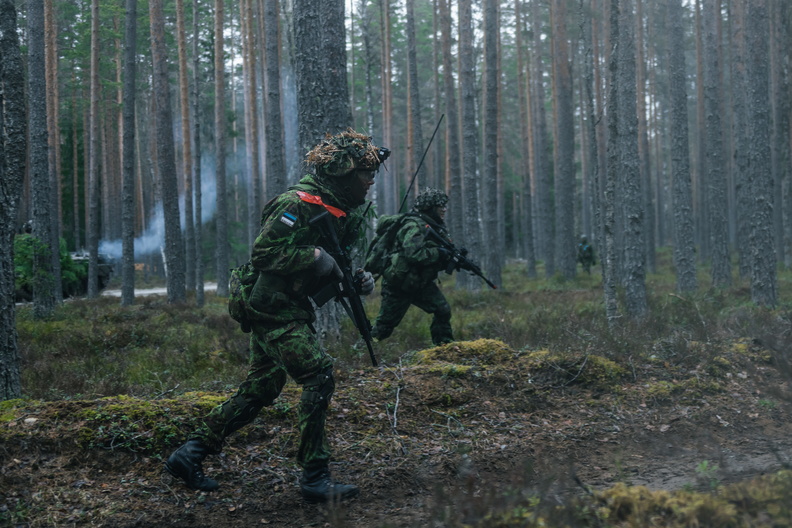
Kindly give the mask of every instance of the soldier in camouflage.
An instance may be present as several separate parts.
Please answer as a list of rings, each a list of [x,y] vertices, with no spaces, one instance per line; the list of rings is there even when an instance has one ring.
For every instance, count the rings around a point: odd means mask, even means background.
[[[441,236],[450,242],[450,238],[444,221],[449,197],[442,191],[428,188],[419,194],[414,203],[412,212],[404,215],[404,220],[395,236],[394,256],[383,275],[381,307],[372,332],[373,337],[379,340],[389,337],[402,320],[409,307],[413,305],[433,316],[430,330],[432,342],[437,345],[453,341],[450,306],[437,284],[438,273],[446,268],[451,254],[431,237],[427,237],[426,226],[430,226]]]
[[[289,376],[303,387],[298,414],[299,438],[297,461],[304,470],[300,483],[302,495],[311,502],[345,499],[359,494],[357,486],[341,484],[331,478],[328,466],[331,454],[325,432],[326,413],[334,389],[333,360],[319,345],[312,324],[316,317],[309,297],[341,276],[340,266],[323,247],[324,242],[318,229],[308,223],[310,219],[325,211],[330,212],[341,244],[352,244],[360,235],[360,213],[352,212],[363,203],[380,165],[389,155],[388,149],[373,146],[370,138],[349,129],[334,136],[329,135],[307,155],[306,162],[315,169],[315,176],[309,175],[267,204],[262,213],[261,230],[253,246],[251,263],[259,273],[250,297],[250,366],[247,377],[233,396],[209,412],[202,427],[193,433],[189,441],[172,454],[166,462],[166,469],[175,476],[184,479],[189,488],[210,491],[218,489],[218,483],[203,473],[202,462],[207,455],[219,453],[226,437],[254,420],[261,409],[272,404],[282,390]],[[367,295],[374,289],[374,279],[360,270],[358,292]]]

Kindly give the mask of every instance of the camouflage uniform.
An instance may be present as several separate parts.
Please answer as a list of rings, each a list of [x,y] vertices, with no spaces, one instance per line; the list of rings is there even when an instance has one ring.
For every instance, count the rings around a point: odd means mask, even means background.
[[[361,215],[350,212],[363,203],[368,189],[373,183],[373,174],[390,152],[386,149],[374,147],[368,138],[350,129],[335,136],[329,136],[309,153],[307,162],[316,166],[317,176],[305,176],[299,183],[269,202],[262,211],[261,230],[252,249],[251,264],[258,273],[246,309],[250,331],[250,367],[246,378],[234,395],[208,413],[203,424],[180,449],[173,453],[166,462],[166,470],[185,481],[189,487],[206,491],[217,489],[218,483],[203,474],[201,464],[206,454],[219,453],[227,436],[253,421],[263,407],[271,405],[281,392],[289,376],[302,386],[298,418],[300,436],[297,460],[304,470],[301,486],[303,495],[307,500],[322,501],[351,497],[357,494],[356,486],[338,484],[330,478],[328,467],[330,452],[325,432],[326,412],[334,391],[333,360],[319,345],[312,325],[315,315],[310,297],[326,286],[338,281],[339,265],[321,248],[324,242],[319,228],[309,225],[311,219],[326,211],[330,213],[335,230],[343,247],[352,246],[361,234]],[[320,261],[333,264],[321,271]],[[369,274],[370,288],[375,284]]]
[[[266,206],[262,215],[262,229],[254,244],[251,261],[260,274],[251,299],[253,311],[250,345],[250,368],[247,378],[234,396],[211,411],[205,420],[205,426],[193,436],[216,452],[220,451],[224,437],[253,421],[262,407],[271,405],[284,386],[287,374],[304,388],[298,415],[301,438],[297,461],[304,468],[326,465],[330,456],[324,431],[326,409],[333,392],[332,360],[318,344],[311,325],[316,316],[308,296],[330,282],[328,277],[317,279],[313,273],[314,247],[323,245],[319,231],[308,224],[310,219],[325,210],[323,206],[305,201],[301,196],[320,196],[324,204],[341,212],[345,202],[310,176],[306,176],[295,186]],[[333,217],[336,230],[342,240],[356,237],[358,233],[348,233],[347,227],[356,223],[357,217]]]
[[[436,205],[444,206],[447,202],[447,197],[440,191],[426,190],[416,200],[415,212],[407,213],[396,235],[396,256],[383,275],[381,307],[372,332],[373,337],[381,340],[390,336],[403,318],[410,306],[414,305],[433,316],[430,328],[432,343],[440,344],[454,341],[451,324],[451,308],[437,284],[438,273],[446,268],[447,256],[437,241],[426,236],[427,225],[432,227],[439,235],[450,241],[449,234],[444,223],[426,212]]]
[[[596,264],[593,247],[587,243],[587,237],[585,236],[581,236],[581,240],[577,247],[577,262],[581,263],[584,271],[589,274],[591,273],[591,267]]]

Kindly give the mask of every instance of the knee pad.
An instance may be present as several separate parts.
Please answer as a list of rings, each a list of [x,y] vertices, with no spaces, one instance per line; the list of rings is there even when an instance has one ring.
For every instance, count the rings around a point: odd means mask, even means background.
[[[335,384],[332,366],[319,374],[309,379],[303,383],[303,389],[301,397],[301,404],[308,406],[318,406],[323,409],[326,409],[334,392]]]
[[[451,317],[451,307],[447,302],[440,305],[434,315],[435,318],[440,321],[450,321]]]

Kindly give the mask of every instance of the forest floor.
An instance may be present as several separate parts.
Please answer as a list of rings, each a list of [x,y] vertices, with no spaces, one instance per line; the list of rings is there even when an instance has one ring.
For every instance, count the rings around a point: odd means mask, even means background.
[[[182,439],[171,437],[146,449],[136,438],[153,438],[161,419],[179,420],[186,407],[200,417],[207,394],[144,401],[126,397],[48,402],[0,403],[0,526],[224,527],[253,526],[304,527],[376,527],[473,526],[531,496],[546,504],[560,504],[591,489],[604,489],[619,482],[666,490],[691,489],[710,491],[720,485],[787,468],[792,457],[792,423],[785,391],[790,378],[775,353],[754,341],[736,342],[698,364],[673,365],[661,360],[616,365],[595,356],[580,356],[571,362],[544,352],[517,352],[497,341],[479,340],[418,352],[413,361],[381,368],[337,368],[337,388],[328,417],[328,433],[335,456],[331,468],[338,481],[359,485],[361,496],[341,505],[308,504],[299,496],[294,410],[300,398],[296,386],[290,383],[273,408],[265,409],[253,425],[232,436],[222,455],[208,457],[204,470],[222,485],[216,493],[193,492],[163,471],[163,460]],[[215,394],[218,402],[228,394]]]

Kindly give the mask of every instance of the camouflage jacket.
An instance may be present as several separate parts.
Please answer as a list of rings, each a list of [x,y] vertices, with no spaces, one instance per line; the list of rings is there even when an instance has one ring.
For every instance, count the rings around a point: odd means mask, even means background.
[[[329,277],[317,278],[313,270],[314,260],[314,249],[325,244],[318,228],[310,225],[309,220],[327,210],[331,213],[336,231],[342,245],[351,246],[358,240],[361,223],[359,214],[351,214],[351,208],[329,188],[310,176],[305,176],[300,182],[272,200],[264,207],[261,220],[261,230],[254,243],[251,258],[252,265],[260,273],[254,292],[257,308],[249,311],[253,322],[275,328],[291,321],[314,321],[315,315],[309,297],[329,283]]]
[[[408,214],[396,235],[395,254],[390,265],[384,274],[384,287],[391,289],[400,289],[406,291],[412,291],[423,287],[436,280],[439,272],[445,269],[446,261],[440,251],[440,244],[432,237],[427,234],[427,227],[431,226],[439,235],[451,242],[449,235],[444,223],[439,223],[425,214]]]

